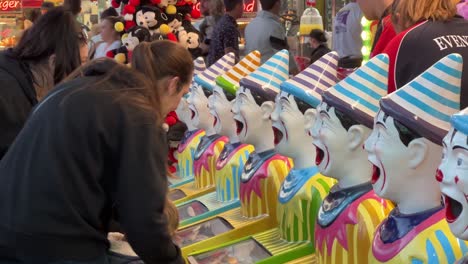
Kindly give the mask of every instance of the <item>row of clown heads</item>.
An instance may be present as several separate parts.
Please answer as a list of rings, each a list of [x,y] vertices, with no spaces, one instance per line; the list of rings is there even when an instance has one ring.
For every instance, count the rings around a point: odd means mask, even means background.
[[[179,147],[178,175],[182,178],[195,174],[195,185],[201,188],[215,184],[217,201],[240,200],[240,215],[246,219],[270,214],[275,220],[280,240],[299,243],[307,240],[313,244],[318,263],[455,263],[468,253],[468,225],[468,109],[460,111],[460,92],[463,60],[459,54],[451,54],[443,58],[401,89],[387,95],[389,58],[384,53],[373,58],[342,81],[338,81],[336,71],[338,58],[336,53],[330,52],[291,79],[288,74],[288,51],[282,50],[260,66],[260,52],[253,51],[235,65],[233,53],[226,55],[209,68],[205,68],[202,60],[196,59],[194,77],[189,96],[182,100],[177,110],[179,117],[189,128]],[[222,175],[218,174],[223,166],[229,166]],[[197,148],[186,151],[191,144]]]

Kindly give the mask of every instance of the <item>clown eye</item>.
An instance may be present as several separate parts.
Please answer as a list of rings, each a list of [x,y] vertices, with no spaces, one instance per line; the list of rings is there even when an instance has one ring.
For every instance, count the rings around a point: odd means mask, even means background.
[[[463,162],[464,161],[460,158],[458,158],[457,161],[457,166],[461,166]]]

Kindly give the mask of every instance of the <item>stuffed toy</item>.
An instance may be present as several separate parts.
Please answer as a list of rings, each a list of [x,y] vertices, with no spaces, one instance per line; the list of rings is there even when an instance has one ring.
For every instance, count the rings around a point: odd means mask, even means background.
[[[187,129],[186,125],[178,119],[178,117],[174,110],[166,116],[165,121],[163,125],[163,129],[167,132],[167,137],[169,146],[168,159],[168,168],[171,173],[175,173],[176,169],[177,162],[177,158],[175,154],[179,143],[182,139],[184,134]]]
[[[129,30],[127,34],[122,37],[122,44],[123,44],[120,48],[112,50],[107,53],[107,57],[113,58],[120,63],[126,64],[130,62],[132,56],[132,52],[136,46],[142,42],[151,41],[151,35],[148,29],[139,26],[135,26]]]

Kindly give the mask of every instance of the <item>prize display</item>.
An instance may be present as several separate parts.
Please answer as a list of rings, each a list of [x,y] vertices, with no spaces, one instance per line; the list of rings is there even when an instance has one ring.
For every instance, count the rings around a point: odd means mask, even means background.
[[[282,183],[277,198],[277,226],[264,232],[254,234],[234,243],[230,242],[220,248],[204,253],[200,253],[189,258],[189,262],[198,263],[221,256],[228,260],[234,258],[232,254],[238,248],[244,248],[244,245],[251,245],[249,254],[244,254],[244,258],[237,258],[238,263],[282,263],[314,253],[313,237],[317,213],[323,199],[327,194],[335,180],[322,176],[315,165],[315,149],[312,143],[312,139],[306,132],[304,128],[305,119],[304,112],[312,107],[316,107],[318,103],[308,104],[311,93],[315,95],[314,101],[320,101],[320,95],[323,91],[336,83],[336,72],[338,57],[336,53],[329,53],[290,80],[282,83],[280,87],[280,93],[276,96],[274,108],[271,116],[275,148],[278,153],[292,158],[294,166]],[[258,246],[263,249],[267,254],[258,254]]]
[[[289,159],[276,153],[274,147],[270,116],[272,109],[266,101],[274,99],[279,89],[279,85],[288,78],[289,53],[285,50],[277,53],[255,71],[241,79],[232,110],[236,121],[237,133],[241,143],[254,145],[255,149],[250,155],[242,173],[239,190],[240,208],[236,208],[189,225],[176,233],[178,244],[183,245],[182,252],[183,256],[243,237],[249,234],[269,229],[277,225],[276,217],[277,195],[281,183],[289,171],[292,165]],[[203,236],[201,241],[191,235],[187,235],[188,230],[195,230],[190,234],[196,234],[201,227],[211,226],[216,221],[225,223],[227,227],[221,233],[212,232],[210,236]],[[190,237],[190,242],[186,241],[183,237]],[[227,231],[228,227],[233,228]],[[182,239],[178,235],[183,235]]]
[[[382,98],[380,102],[380,109],[375,119],[373,132],[365,144],[374,168],[372,184],[377,195],[395,202],[396,207],[375,231],[370,261],[372,263],[404,263],[410,261],[414,263],[453,263],[467,253],[467,243],[452,235],[448,223],[455,219],[453,212],[460,212],[450,205],[457,205],[445,196],[447,210],[444,210],[439,185],[436,179],[436,171],[441,159],[443,138],[450,129],[450,116],[460,110],[460,91],[463,61],[459,54],[450,54],[440,60],[416,78],[395,92]],[[456,171],[446,172],[452,175]],[[437,177],[443,177],[440,172]]]
[[[205,94],[208,88],[215,85],[215,78],[219,75],[230,69],[234,66],[235,57],[233,53],[228,53],[207,69],[201,73],[197,74],[194,78],[194,82],[191,88],[190,94],[187,100],[191,114],[191,121],[194,126],[205,131],[205,135],[201,139],[194,154],[193,165],[194,181],[185,184],[172,189],[169,193],[169,197],[176,205],[213,191],[215,186],[214,181],[214,177],[216,162],[225,144],[229,139],[225,136],[217,135],[213,127],[214,122],[214,118],[210,115],[208,107],[208,99]],[[180,197],[173,197],[171,196],[181,192],[184,193],[184,197],[180,199],[174,199]]]
[[[357,264],[370,263],[364,256],[368,256],[372,245],[372,235],[380,222],[386,217],[393,207],[392,203],[377,196],[372,189],[372,164],[368,161],[367,153],[364,149],[364,143],[371,131],[373,119],[378,110],[379,99],[386,94],[389,62],[388,55],[378,55],[340,82],[323,93],[321,102],[317,109],[317,119],[310,130],[316,150],[316,164],[323,175],[336,179],[337,183],[331,189],[329,195],[325,197],[319,210],[315,230],[315,241],[316,253],[319,263],[353,263]]]
[[[178,208],[181,221],[179,227],[181,228],[191,223],[199,221],[207,217],[221,213],[240,206],[239,195],[240,178],[244,169],[244,165],[253,149],[252,145],[244,144],[240,143],[237,134],[236,127],[231,110],[232,106],[232,100],[235,94],[230,93],[223,87],[227,87],[238,90],[240,78],[246,76],[260,66],[260,52],[254,51],[245,57],[231,69],[216,78],[216,85],[212,87],[212,94],[209,98],[208,104],[210,112],[214,119],[213,123],[215,134],[230,138],[225,145],[216,162],[214,175],[216,191],[201,196],[181,204]]]

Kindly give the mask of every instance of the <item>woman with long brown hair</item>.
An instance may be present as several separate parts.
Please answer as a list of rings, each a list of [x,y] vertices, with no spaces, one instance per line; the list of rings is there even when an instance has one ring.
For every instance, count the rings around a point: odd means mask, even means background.
[[[0,53],[0,161],[23,126],[31,110],[46,93],[80,65],[80,58],[79,43],[86,41],[72,14],[62,8],[54,8],[41,17],[32,27],[25,31],[17,46]]]
[[[165,212],[167,189],[166,167],[167,147],[161,118],[175,108],[183,94],[187,92],[192,77],[193,65],[189,52],[180,45],[167,41],[159,41],[138,46],[134,51],[133,69],[120,65],[108,58],[92,61],[78,69],[63,83],[55,88],[34,110],[20,134],[0,164],[0,263],[67,263],[80,264],[109,263],[107,235],[112,212],[117,212],[122,230],[131,246],[145,263],[183,263],[179,248],[172,243]]]

